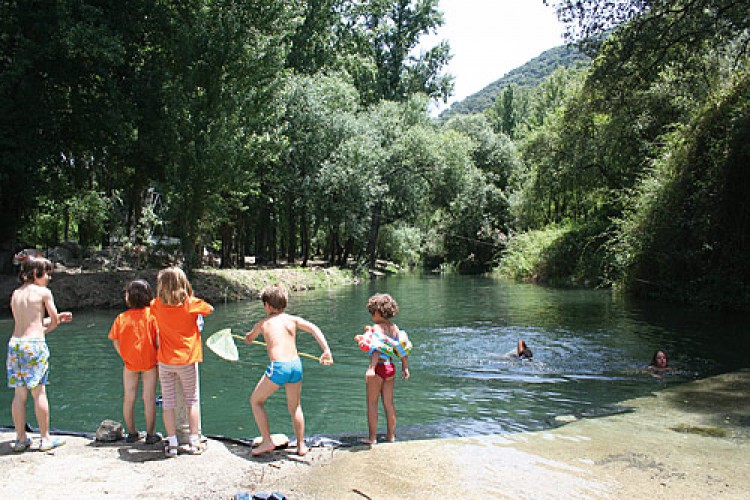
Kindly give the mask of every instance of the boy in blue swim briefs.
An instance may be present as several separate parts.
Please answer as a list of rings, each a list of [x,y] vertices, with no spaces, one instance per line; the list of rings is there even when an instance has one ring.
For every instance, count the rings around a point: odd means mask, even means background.
[[[259,445],[251,451],[253,455],[259,455],[274,450],[267,414],[264,405],[266,400],[281,386],[285,386],[288,407],[297,440],[297,454],[303,457],[308,451],[304,439],[304,417],[301,406],[302,364],[297,351],[296,342],[296,333],[298,329],[311,333],[323,351],[318,361],[324,365],[333,365],[333,359],[325,337],[318,326],[304,319],[284,313],[288,300],[288,291],[279,284],[266,287],[262,292],[261,297],[267,316],[255,324],[252,330],[245,335],[245,343],[252,343],[260,334],[264,337],[270,362],[264,374],[254,389],[250,401],[254,417],[262,439]]]

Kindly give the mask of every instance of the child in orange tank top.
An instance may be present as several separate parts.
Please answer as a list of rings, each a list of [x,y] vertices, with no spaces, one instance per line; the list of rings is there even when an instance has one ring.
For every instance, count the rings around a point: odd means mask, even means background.
[[[134,416],[134,409],[139,380],[142,381],[142,391],[146,428],[146,444],[154,444],[161,441],[161,436],[155,433],[156,409],[155,399],[158,378],[157,367],[157,343],[158,329],[156,320],[150,312],[149,305],[153,297],[150,285],[144,280],[138,279],[127,283],[125,290],[125,302],[129,309],[117,316],[107,337],[113,341],[113,346],[124,362],[123,377],[124,394],[123,399],[123,416],[128,434],[126,439],[128,443],[134,443],[140,440],[142,436],[137,429]]]
[[[167,438],[165,457],[176,457],[179,450],[192,454],[201,454],[205,449],[205,443],[200,437],[201,428],[199,390],[198,363],[202,361],[202,344],[201,335],[203,316],[213,313],[213,307],[204,301],[193,296],[193,290],[184,272],[176,266],[161,270],[158,276],[157,298],[152,301],[151,312],[156,317],[159,329],[158,368],[163,400],[163,417]],[[176,386],[178,379],[182,387],[182,394],[187,408],[190,431],[188,448],[180,448],[176,435],[176,422],[177,390]]]

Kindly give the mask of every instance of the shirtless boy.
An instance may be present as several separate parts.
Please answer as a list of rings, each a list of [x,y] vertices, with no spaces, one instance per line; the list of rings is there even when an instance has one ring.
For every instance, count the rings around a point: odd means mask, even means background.
[[[311,333],[323,351],[318,361],[324,365],[330,365],[334,362],[324,335],[316,325],[302,318],[284,313],[288,300],[288,293],[282,285],[272,285],[265,288],[261,296],[267,317],[256,323],[251,331],[246,334],[245,343],[252,343],[260,334],[264,335],[270,362],[264,374],[254,389],[250,401],[253,413],[262,439],[258,446],[252,451],[252,455],[259,455],[274,450],[275,446],[272,440],[267,414],[264,405],[266,400],[281,386],[285,386],[288,407],[297,440],[297,454],[303,457],[308,451],[304,439],[304,417],[301,406],[302,366],[296,346],[296,333],[298,329]]]
[[[57,438],[52,439],[49,433],[49,407],[46,391],[49,352],[45,339],[45,335],[55,330],[60,323],[72,321],[71,312],[58,312],[51,291],[47,287],[51,278],[52,268],[51,262],[44,258],[32,256],[22,256],[19,278],[22,285],[13,292],[11,300],[11,308],[14,320],[14,332],[8,343],[7,370],[8,386],[15,389],[11,410],[16,433],[16,441],[11,445],[14,452],[26,451],[31,445],[31,439],[26,434],[26,403],[29,389],[32,394],[40,436],[39,451],[47,451],[66,443],[63,439]]]

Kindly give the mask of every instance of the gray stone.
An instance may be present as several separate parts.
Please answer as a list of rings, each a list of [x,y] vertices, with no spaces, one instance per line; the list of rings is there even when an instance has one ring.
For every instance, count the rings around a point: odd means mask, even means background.
[[[113,442],[122,439],[124,435],[123,427],[121,423],[117,421],[107,419],[102,421],[95,434],[95,440],[103,442]]]

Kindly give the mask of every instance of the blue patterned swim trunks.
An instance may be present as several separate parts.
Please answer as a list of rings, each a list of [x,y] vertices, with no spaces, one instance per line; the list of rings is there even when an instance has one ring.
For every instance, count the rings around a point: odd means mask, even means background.
[[[40,385],[47,384],[49,350],[45,340],[37,338],[29,339],[11,337],[8,344],[8,351],[6,361],[8,388],[23,387],[33,389]]]
[[[272,361],[268,366],[264,374],[276,385],[282,386],[288,383],[299,383],[302,379],[303,373],[302,364],[300,358],[296,358],[288,361]]]

